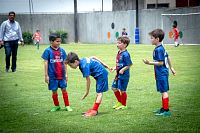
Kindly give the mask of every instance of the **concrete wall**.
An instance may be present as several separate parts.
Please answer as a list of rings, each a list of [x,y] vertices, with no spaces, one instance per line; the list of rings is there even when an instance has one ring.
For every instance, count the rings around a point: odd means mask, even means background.
[[[133,36],[131,29],[133,29],[133,28],[135,24],[134,17],[135,19],[135,11],[121,11],[119,12],[105,12],[91,13],[79,14],[79,22],[78,26],[79,32],[79,38],[81,42],[88,43],[114,43],[116,42],[116,38],[115,36],[117,31],[121,35],[122,28],[126,28],[130,36]],[[109,39],[107,35],[109,31],[110,32],[111,38]],[[115,26],[113,30],[111,27],[111,24],[114,23]]]
[[[33,33],[37,30],[35,29],[40,29],[42,35],[42,39],[41,43],[49,43],[48,38],[49,32],[52,31],[60,31],[60,30],[68,32],[68,40],[66,41],[72,42],[74,39],[74,15],[72,14],[33,14],[32,16],[28,14],[16,14],[16,18],[15,20],[19,22],[23,32],[28,31],[32,33]],[[0,23],[7,19],[7,14],[3,14],[1,15],[0,16]]]
[[[79,41],[83,43],[115,43],[116,39],[115,35],[117,31],[121,35],[122,28],[126,28],[129,36],[131,40],[131,44],[135,42],[134,38],[135,22],[135,13],[134,9],[129,11],[104,12],[80,13],[78,15],[78,27]],[[173,20],[177,20],[179,28],[184,34],[182,41],[185,43],[189,43],[200,44],[200,39],[199,35],[200,27],[200,15],[183,16],[179,17],[180,16],[168,17],[162,17],[161,14],[172,13],[183,13],[200,12],[200,7],[194,8],[188,8],[168,10],[164,9],[154,10],[156,9],[146,10],[148,9],[139,10],[139,17],[140,39],[140,43],[150,44],[149,39],[148,33],[152,30],[158,28],[163,28],[166,33],[164,43],[173,43],[173,40],[168,38],[168,34],[171,29]],[[36,14],[32,15],[32,17],[28,14],[17,14],[16,19],[20,24],[22,28],[23,32],[26,31],[35,32],[36,29],[40,29],[43,37],[42,43],[49,43],[48,39],[49,31],[63,30],[68,32],[69,37],[68,42],[74,42],[74,18],[73,14]],[[0,14],[0,23],[7,19],[7,14]],[[110,40],[107,35],[109,31],[112,34]],[[115,24],[115,28],[113,29],[110,27],[113,22]]]

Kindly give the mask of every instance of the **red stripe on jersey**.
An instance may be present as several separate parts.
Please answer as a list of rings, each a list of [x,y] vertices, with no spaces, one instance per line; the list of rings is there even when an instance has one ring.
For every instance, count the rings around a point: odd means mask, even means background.
[[[120,69],[118,68],[118,64],[120,57],[120,53],[119,51],[116,57],[116,70]]]
[[[55,64],[54,62],[55,67],[56,79],[62,79],[63,78],[62,75],[63,71],[62,73],[62,68],[61,55],[59,48],[58,50],[56,50],[53,52],[54,56]]]

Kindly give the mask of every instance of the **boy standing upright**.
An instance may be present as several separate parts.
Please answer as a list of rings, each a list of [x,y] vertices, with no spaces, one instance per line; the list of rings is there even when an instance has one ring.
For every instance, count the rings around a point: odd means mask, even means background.
[[[66,61],[67,57],[65,50],[60,47],[61,39],[60,35],[59,35],[55,33],[51,33],[49,36],[49,40],[51,44],[51,46],[46,49],[45,50],[42,56],[42,57],[44,60],[45,77],[45,81],[48,85],[49,90],[52,90],[52,98],[55,106],[53,107],[51,111],[54,112],[60,110],[60,107],[58,99],[57,89],[60,88],[61,88],[65,106],[65,110],[68,111],[72,111],[72,109],[69,105],[68,94],[66,90],[67,84],[67,70],[66,66],[64,62]]]
[[[125,109],[127,108],[126,104],[127,98],[127,94],[126,92],[129,80],[130,74],[130,68],[132,64],[131,58],[129,53],[126,49],[130,42],[130,40],[128,37],[124,36],[117,38],[117,47],[119,50],[116,57],[116,66],[111,70],[114,71],[116,70],[116,75],[114,80],[112,84],[112,89],[114,92],[116,99],[117,97],[117,102],[113,107],[113,109],[117,109],[115,110],[121,109]]]
[[[151,36],[151,41],[152,45],[155,45],[155,48],[153,52],[153,61],[150,61],[146,59],[143,59],[143,62],[148,65],[154,65],[155,76],[157,89],[162,95],[162,108],[158,110],[154,111],[155,115],[160,116],[170,116],[171,114],[171,112],[169,110],[169,97],[168,92],[169,88],[168,79],[168,64],[173,74],[175,75],[176,73],[172,66],[171,67],[171,62],[168,56],[168,54],[162,44],[162,40],[164,39],[164,35],[165,35],[162,29],[156,29],[152,31],[148,34]]]

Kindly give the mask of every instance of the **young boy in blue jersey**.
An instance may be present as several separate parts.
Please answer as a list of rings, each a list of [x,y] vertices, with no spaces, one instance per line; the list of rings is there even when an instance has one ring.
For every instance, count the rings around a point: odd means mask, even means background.
[[[104,92],[108,91],[108,73],[106,69],[104,68],[108,68],[110,70],[109,66],[104,63],[99,59],[96,57],[85,58],[79,59],[78,55],[76,53],[70,52],[68,55],[67,59],[67,63],[71,68],[76,69],[78,66],[84,78],[86,78],[86,92],[84,96],[83,95],[82,100],[86,98],[89,93],[91,81],[90,80],[90,76],[92,76],[96,81],[96,92],[97,94],[95,102],[92,109],[90,109],[86,112],[83,113],[83,116],[88,117],[94,116],[98,114],[98,110],[99,106],[101,103],[103,95],[103,91]]]
[[[154,65],[155,76],[157,89],[162,95],[162,108],[158,110],[154,111],[155,115],[160,116],[170,116],[171,114],[171,112],[169,110],[169,97],[168,92],[169,88],[168,79],[168,67],[170,67],[171,71],[175,76],[176,72],[172,66],[171,63],[170,59],[167,52],[163,46],[162,43],[162,41],[164,38],[165,33],[164,33],[162,29],[156,29],[152,31],[148,34],[151,36],[151,41],[152,45],[155,45],[155,48],[153,52],[153,61],[150,61],[146,59],[143,59],[143,62],[148,65]]]
[[[55,106],[50,110],[53,112],[60,110],[60,108],[57,91],[58,88],[61,88],[62,93],[66,111],[72,111],[72,109],[69,105],[68,94],[66,90],[67,84],[67,68],[65,64],[67,57],[65,50],[60,47],[61,39],[60,35],[59,35],[55,33],[51,33],[49,36],[49,40],[51,44],[51,46],[46,49],[42,55],[42,57],[44,60],[45,77],[45,81],[48,85],[49,90],[53,91],[52,92],[52,98]]]
[[[117,47],[119,50],[116,57],[116,68],[115,66],[112,70],[112,72],[116,70],[116,75],[114,80],[112,84],[112,89],[114,92],[115,96],[117,100],[117,102],[113,107],[113,109],[119,110],[120,109],[125,109],[127,108],[126,104],[127,98],[127,94],[126,92],[129,80],[130,74],[130,68],[132,64],[131,58],[129,53],[126,49],[130,42],[130,40],[128,37],[124,36],[117,38]]]

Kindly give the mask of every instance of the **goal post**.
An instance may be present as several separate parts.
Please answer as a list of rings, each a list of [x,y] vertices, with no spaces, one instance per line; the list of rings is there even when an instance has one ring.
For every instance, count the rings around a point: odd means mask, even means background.
[[[177,26],[179,30],[179,37],[181,41],[181,43],[188,44],[199,44],[200,46],[200,39],[199,35],[200,29],[200,12],[196,12],[194,13],[173,14],[161,14],[161,27],[164,31],[166,35],[164,40],[166,44],[173,44],[173,38],[171,38],[171,34],[173,22],[175,21],[177,22]]]

